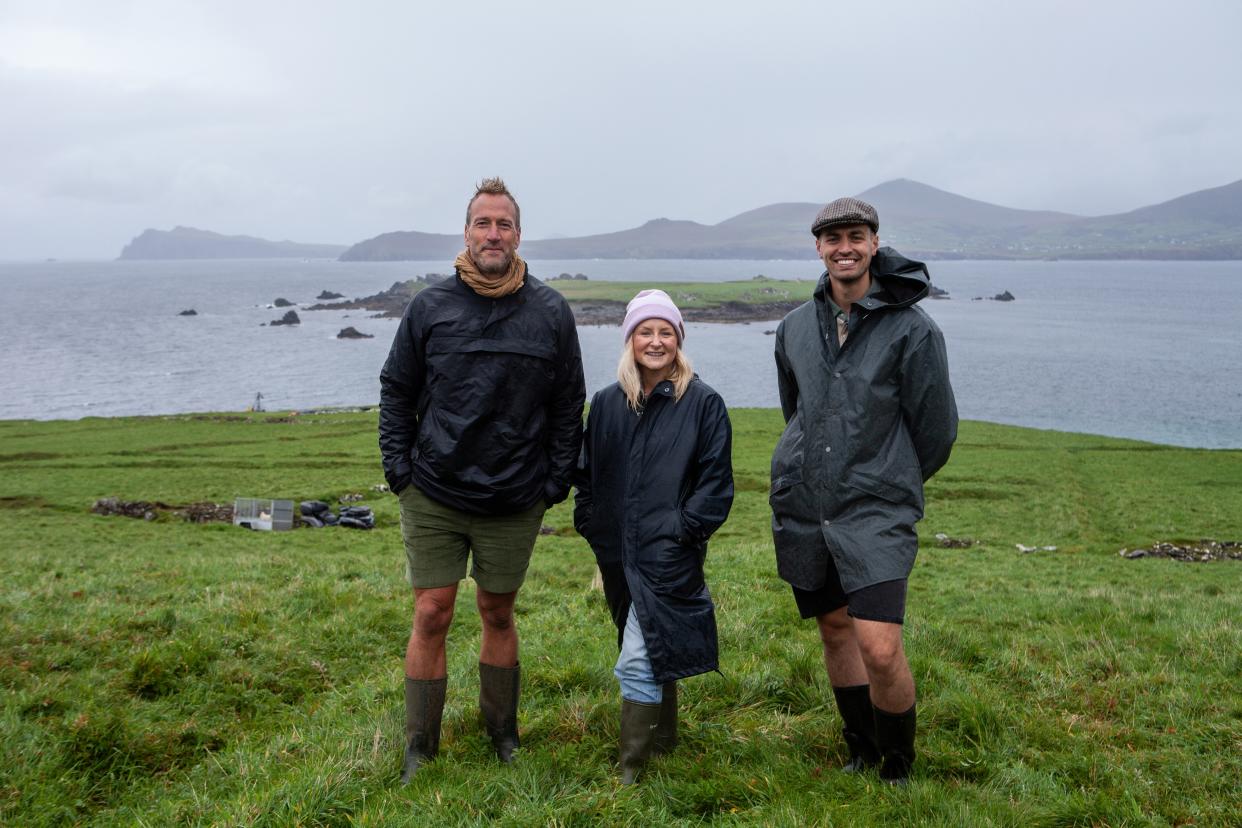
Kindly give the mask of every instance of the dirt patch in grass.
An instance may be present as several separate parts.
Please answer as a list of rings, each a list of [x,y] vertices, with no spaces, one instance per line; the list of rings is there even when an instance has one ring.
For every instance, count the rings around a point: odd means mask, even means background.
[[[23,453],[5,454],[0,454],[0,463],[31,461],[38,461],[58,459],[64,455],[44,452],[21,452]]]
[[[1011,499],[1019,497],[1019,493],[1006,490],[997,486],[963,486],[943,485],[935,488],[935,496],[940,499],[951,500],[967,500],[998,501]]]
[[[174,505],[161,502],[137,501],[125,501],[110,497],[97,500],[91,509],[93,513],[108,516],[121,516],[152,521],[164,515],[170,515],[194,523],[231,523],[233,519],[233,505],[207,502],[197,502],[184,505]]]
[[[1201,562],[1219,560],[1242,560],[1242,542],[1203,539],[1197,542],[1180,544],[1168,542],[1155,542],[1150,547],[1131,549],[1122,548],[1119,552],[1120,557],[1127,559],[1152,558],[1165,558],[1188,562]]]
[[[0,497],[0,509],[23,509],[46,508],[50,505],[43,497],[24,495],[18,495],[16,496],[6,496]]]
[[[260,413],[256,416],[255,414],[204,414],[171,416],[163,418],[187,421],[258,424],[287,424],[297,422],[297,414],[292,414],[281,416],[267,416]]]

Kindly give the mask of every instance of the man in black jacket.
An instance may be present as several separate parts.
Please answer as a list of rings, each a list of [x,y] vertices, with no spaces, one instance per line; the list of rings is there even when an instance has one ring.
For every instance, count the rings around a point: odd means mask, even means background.
[[[842,718],[851,772],[878,765],[881,778],[897,784],[906,780],[915,757],[915,687],[901,641],[907,582],[917,551],[916,523],[923,515],[923,485],[947,460],[956,436],[958,418],[941,331],[917,303],[927,295],[930,283],[925,266],[878,244],[878,216],[871,204],[844,197],[823,207],[810,228],[826,270],[811,300],[788,314],[778,329],[775,346],[780,396],[786,427],[773,455],[771,504],[778,572],[792,586],[801,617],[817,619],[827,669]]]
[[[414,618],[405,658],[406,721],[403,783],[437,752],[447,681],[445,642],[453,614],[457,590],[470,558],[482,628],[480,659],[480,710],[499,759],[509,763],[518,744],[517,713],[519,690],[518,640],[513,611],[545,509],[567,497],[580,447],[585,386],[574,319],[565,298],[529,274],[517,251],[521,234],[519,206],[500,179],[486,179],[468,204],[464,236],[467,249],[457,256],[455,278],[424,288],[407,306],[381,374],[379,438],[386,480],[399,497],[409,579],[414,593]]]

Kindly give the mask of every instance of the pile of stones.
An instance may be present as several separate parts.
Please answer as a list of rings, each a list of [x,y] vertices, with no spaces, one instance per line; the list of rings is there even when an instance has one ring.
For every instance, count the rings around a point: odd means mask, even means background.
[[[1177,544],[1168,542],[1155,542],[1150,548],[1121,549],[1118,554],[1125,559],[1155,558],[1165,558],[1188,562],[1199,562],[1219,560],[1242,560],[1242,542],[1203,539],[1196,543]]]

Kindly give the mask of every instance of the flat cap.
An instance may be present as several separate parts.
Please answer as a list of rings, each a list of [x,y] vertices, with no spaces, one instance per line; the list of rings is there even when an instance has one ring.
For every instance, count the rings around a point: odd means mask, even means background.
[[[878,233],[878,214],[873,206],[856,198],[845,197],[837,199],[826,205],[819,211],[811,227],[812,236],[817,237],[822,230],[833,226],[863,224],[869,225],[873,232]]]

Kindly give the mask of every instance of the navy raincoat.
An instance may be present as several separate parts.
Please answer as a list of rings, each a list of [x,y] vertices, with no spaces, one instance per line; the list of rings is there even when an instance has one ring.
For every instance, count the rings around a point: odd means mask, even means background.
[[[411,483],[431,499],[455,509],[478,514],[516,514],[539,503],[554,504],[567,498],[579,455],[585,385],[574,317],[564,296],[527,273],[522,288],[497,300],[478,295],[457,276],[421,290],[406,307],[380,376],[379,441],[386,480],[395,494]]]
[[[606,598],[620,639],[632,603],[642,630],[655,680],[661,683],[718,669],[718,652],[714,608],[702,571],[709,536],[725,522],[732,504],[731,427],[722,398],[695,376],[680,400],[674,401],[672,383],[665,381],[655,387],[641,415],[631,409],[617,383],[599,391],[592,400],[580,459],[574,520],[577,529],[590,544],[602,573]]]

